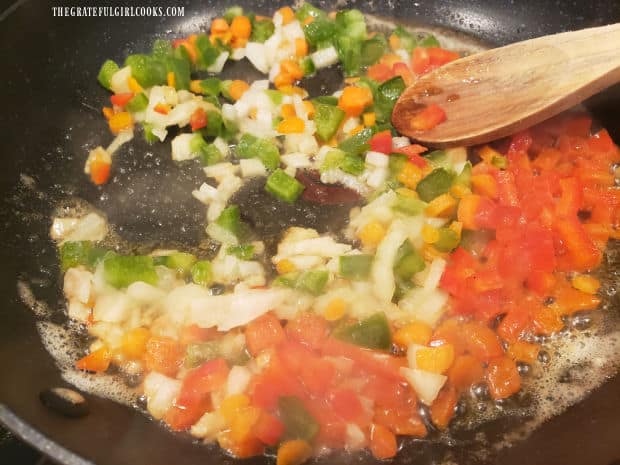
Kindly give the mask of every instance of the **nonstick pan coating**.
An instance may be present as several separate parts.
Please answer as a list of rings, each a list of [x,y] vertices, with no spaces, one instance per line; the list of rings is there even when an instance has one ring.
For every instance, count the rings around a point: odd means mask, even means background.
[[[46,409],[38,400],[39,392],[50,387],[66,385],[35,329],[36,316],[17,296],[17,281],[28,280],[37,299],[47,302],[54,311],[48,318],[61,324],[64,320],[55,247],[48,237],[51,211],[58,201],[70,196],[82,197],[107,213],[127,240],[160,244],[195,243],[201,238],[204,212],[197,202],[192,202],[188,191],[203,178],[200,170],[188,166],[178,167],[171,163],[167,144],[150,148],[137,142],[120,155],[113,184],[101,190],[91,185],[81,171],[87,150],[110,139],[99,110],[108,94],[96,84],[96,73],[105,57],[121,61],[129,52],[147,50],[155,36],[178,37],[205,29],[211,18],[232,4],[224,1],[166,2],[167,6],[185,6],[185,16],[176,18],[61,18],[52,16],[52,3],[21,0],[0,5],[0,54],[2,74],[0,152],[3,162],[0,178],[1,207],[0,310],[0,420],[23,438],[63,464],[81,463],[147,465],[211,463],[218,464],[238,463],[215,449],[194,444],[187,438],[169,433],[141,413],[108,400],[88,395],[90,414],[80,419],[67,419]],[[489,463],[543,465],[609,465],[620,463],[620,378],[616,376],[580,403],[546,423],[525,440],[495,456],[481,457],[467,440],[453,447],[435,446],[424,441],[408,442],[393,464],[436,464],[446,457],[461,465]],[[600,0],[586,2],[491,0],[459,1],[381,1],[342,3],[314,2],[325,8],[353,6],[367,12],[409,23],[446,27],[497,45],[551,33],[620,21],[620,2]],[[587,105],[616,140],[620,140],[620,93],[617,87],[592,99]],[[286,2],[238,2],[252,11],[270,13]],[[373,463],[369,455],[331,457],[328,463]],[[501,438],[510,422],[501,422],[486,428],[491,441]],[[269,462],[265,457],[244,461],[251,465]],[[140,6],[156,5],[145,1]]]

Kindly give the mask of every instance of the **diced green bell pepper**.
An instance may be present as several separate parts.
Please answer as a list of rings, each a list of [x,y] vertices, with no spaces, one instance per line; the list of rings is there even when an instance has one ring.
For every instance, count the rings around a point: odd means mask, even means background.
[[[357,9],[341,10],[336,15],[335,22],[337,26],[338,34],[348,36],[355,40],[360,41],[367,39],[367,32],[365,18],[364,14]]]
[[[148,103],[148,99],[144,93],[140,92],[133,97],[127,104],[125,108],[129,111],[134,113],[139,112],[146,110]]]
[[[385,53],[387,49],[387,42],[385,38],[382,34],[377,34],[370,39],[363,41],[361,47],[361,66],[368,66],[376,63]]]
[[[104,272],[104,277],[106,282],[116,288],[123,288],[128,286],[134,282],[141,281],[152,285],[156,285],[158,281],[158,276],[155,270],[152,257],[148,256],[128,256],[115,255],[106,257],[103,262]]]
[[[315,46],[320,42],[332,39],[337,31],[336,24],[332,21],[325,17],[317,17],[314,21],[304,26],[303,30],[307,41],[310,45]]]
[[[427,207],[427,203],[423,202],[422,200],[397,193],[397,198],[395,204],[393,205],[393,209],[408,215],[415,216],[423,213],[426,207]]]
[[[316,72],[316,68],[314,62],[311,57],[308,56],[301,59],[299,64],[301,69],[302,69],[304,77],[310,76],[314,74]]]
[[[337,106],[316,102],[314,105],[315,111],[314,120],[316,127],[316,134],[322,141],[327,142],[335,135],[342,121],[345,117],[345,112]]]
[[[335,40],[335,47],[337,51],[339,59],[342,65],[343,70],[345,77],[356,76],[360,73],[362,46],[362,41],[346,35],[338,35]]]
[[[323,291],[329,278],[329,272],[322,270],[308,270],[310,271],[288,273],[277,277],[273,282],[273,284],[292,288],[308,292],[314,295],[320,295]]]
[[[453,173],[443,168],[436,168],[419,182],[416,187],[416,190],[419,196],[423,201],[428,202],[432,201],[436,197],[449,191],[454,177]]]
[[[160,139],[152,132],[153,126],[153,125],[146,122],[142,124],[143,130],[144,138],[147,143],[152,144],[158,141]]]
[[[200,81],[200,87],[205,94],[214,96],[218,97],[221,92],[221,80],[214,77],[210,77]]]
[[[132,75],[138,82],[143,87],[147,88],[156,85],[161,85],[167,83],[167,77],[166,68],[163,62],[160,60],[144,54],[134,54],[127,57],[125,61],[125,66],[130,66]]]
[[[365,280],[368,276],[371,269],[374,256],[366,254],[356,254],[354,255],[344,255],[339,257],[339,273],[342,277],[353,280]]]
[[[153,42],[152,49],[152,56],[158,58],[162,58],[173,54],[174,50],[170,41],[165,39],[157,39]]]
[[[399,38],[400,42],[400,46],[406,50],[410,54],[417,45],[417,41],[412,34],[405,30],[402,26],[398,26],[392,33]]]
[[[300,8],[295,12],[296,19],[302,22],[310,16],[314,18],[321,17],[326,17],[326,12],[318,8],[307,2],[304,2]]]
[[[181,252],[177,252],[170,255],[164,256],[153,257],[153,261],[154,265],[161,265],[176,270],[179,276],[185,276],[189,274],[193,265],[197,260],[195,256],[189,253]]]
[[[459,238],[456,232],[449,228],[441,228],[438,230],[439,234],[439,238],[433,245],[436,249],[442,252],[449,252],[456,248],[459,244]]]
[[[409,240],[406,240],[399,249],[395,260],[394,271],[397,277],[404,281],[410,281],[413,275],[421,271],[425,268],[425,261],[415,249]]]
[[[494,155],[491,161],[492,165],[500,169],[506,169],[508,165],[508,161],[506,157],[499,155],[501,156]]]
[[[263,43],[272,36],[275,30],[275,25],[271,19],[267,18],[268,19],[254,20],[252,23],[252,29],[250,39],[250,41],[255,42]]]
[[[240,208],[236,205],[231,205],[223,210],[219,217],[215,221],[216,224],[230,232],[234,235],[238,237],[241,232],[242,228],[240,214]]]
[[[195,66],[197,70],[205,70],[215,62],[220,53],[220,52],[211,42],[208,36],[204,34],[200,34],[195,41],[195,46],[197,53]]]
[[[260,159],[267,169],[271,171],[275,170],[280,165],[280,157],[278,148],[273,142],[267,139],[258,138],[248,133],[242,135],[236,148],[236,153],[239,158],[256,158]]]
[[[366,128],[341,142],[338,146],[339,149],[352,155],[360,155],[370,149],[369,141],[373,134],[373,130],[370,128]]]
[[[453,184],[456,184],[468,187],[471,185],[472,166],[471,162],[467,161],[464,166],[462,171],[454,179]]]
[[[289,440],[300,439],[309,442],[319,433],[319,425],[312,415],[306,409],[302,401],[298,398],[294,396],[282,396],[278,398],[278,409],[279,417],[284,425],[284,430],[283,439]]]
[[[451,167],[450,161],[448,158],[447,153],[443,150],[436,150],[432,152],[424,156],[424,157],[430,164],[433,168],[441,168],[450,169]]]
[[[202,164],[208,166],[217,163],[222,160],[223,156],[219,149],[214,144],[210,144],[205,141],[200,133],[196,132],[190,142],[190,151],[195,154],[197,154]]]
[[[439,42],[435,36],[431,34],[428,34],[423,38],[419,40],[416,46],[428,48],[431,47],[440,47],[440,43]]]
[[[340,169],[344,172],[358,176],[365,170],[365,163],[359,156],[350,154],[338,149],[333,149],[326,154],[324,161],[320,169],[321,173],[333,169]]]
[[[377,87],[377,90],[374,94],[374,107],[377,123],[386,123],[391,121],[391,116],[394,105],[406,87],[405,83],[401,76],[397,76],[386,81]]]
[[[336,328],[332,334],[335,338],[357,345],[371,349],[382,350],[389,350],[391,347],[391,334],[388,321],[384,312],[379,312],[356,323],[344,325]]]
[[[105,249],[97,247],[90,241],[69,241],[63,243],[60,247],[59,251],[61,267],[63,271],[65,271],[70,268],[82,265],[92,270],[103,257],[106,253]]]
[[[244,13],[243,8],[240,6],[232,6],[226,10],[223,16],[223,18],[228,22],[226,23],[230,24],[234,18],[238,16],[242,16]]]
[[[106,89],[111,90],[111,79],[114,74],[120,69],[118,65],[113,61],[111,60],[106,60],[101,67],[98,76],[98,80],[101,85]]]
[[[195,368],[208,361],[221,357],[220,344],[216,341],[209,341],[201,343],[196,343],[188,344],[186,348],[184,363],[185,367],[189,369]]]
[[[213,277],[212,266],[210,262],[206,260],[199,260],[194,263],[190,271],[192,279],[192,281],[196,284],[204,286],[209,286],[213,281]]]
[[[305,188],[303,184],[302,184],[294,178],[285,173],[282,169],[278,168],[268,177],[265,187],[266,191],[278,198],[289,203],[294,203],[304,190]]]
[[[337,106],[338,102],[338,98],[333,96],[319,96],[313,99],[313,104],[315,105],[320,104],[324,104],[333,106]]]
[[[255,247],[249,243],[244,245],[239,245],[229,246],[227,249],[227,253],[235,256],[241,260],[251,260],[254,256]]]
[[[205,136],[210,137],[216,137],[221,135],[224,129],[224,124],[223,119],[220,112],[213,110],[206,110],[207,122],[207,126],[201,129],[201,131]]]
[[[281,91],[270,89],[268,89],[264,91],[268,96],[274,105],[278,105],[282,103],[284,96],[284,95]]]

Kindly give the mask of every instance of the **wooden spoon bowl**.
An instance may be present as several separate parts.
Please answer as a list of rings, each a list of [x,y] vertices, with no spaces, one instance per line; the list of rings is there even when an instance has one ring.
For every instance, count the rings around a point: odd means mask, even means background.
[[[457,60],[423,76],[403,92],[396,104],[392,116],[393,125],[400,132],[422,143],[437,147],[480,144],[509,135],[545,120],[581,102],[587,98],[620,81],[620,23],[611,25],[541,37],[486,51]],[[437,104],[446,112],[447,120],[428,131],[416,131],[410,126],[413,116],[430,104]]]

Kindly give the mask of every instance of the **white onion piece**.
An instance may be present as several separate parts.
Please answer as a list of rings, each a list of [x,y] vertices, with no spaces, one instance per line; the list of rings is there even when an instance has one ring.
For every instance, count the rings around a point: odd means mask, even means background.
[[[422,370],[403,367],[401,367],[400,371],[415,391],[421,401],[427,405],[431,405],[436,398],[439,392],[447,380],[446,376]]]

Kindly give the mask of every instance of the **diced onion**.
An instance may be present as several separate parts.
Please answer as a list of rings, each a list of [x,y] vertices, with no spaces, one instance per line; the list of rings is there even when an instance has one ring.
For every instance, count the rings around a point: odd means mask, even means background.
[[[421,401],[427,405],[431,405],[434,400],[436,399],[439,392],[447,380],[446,376],[422,370],[403,367],[399,368],[403,375],[411,385]]]
[[[317,69],[328,67],[337,63],[339,59],[336,49],[332,46],[325,48],[321,49],[311,54],[311,58],[314,64]]]

